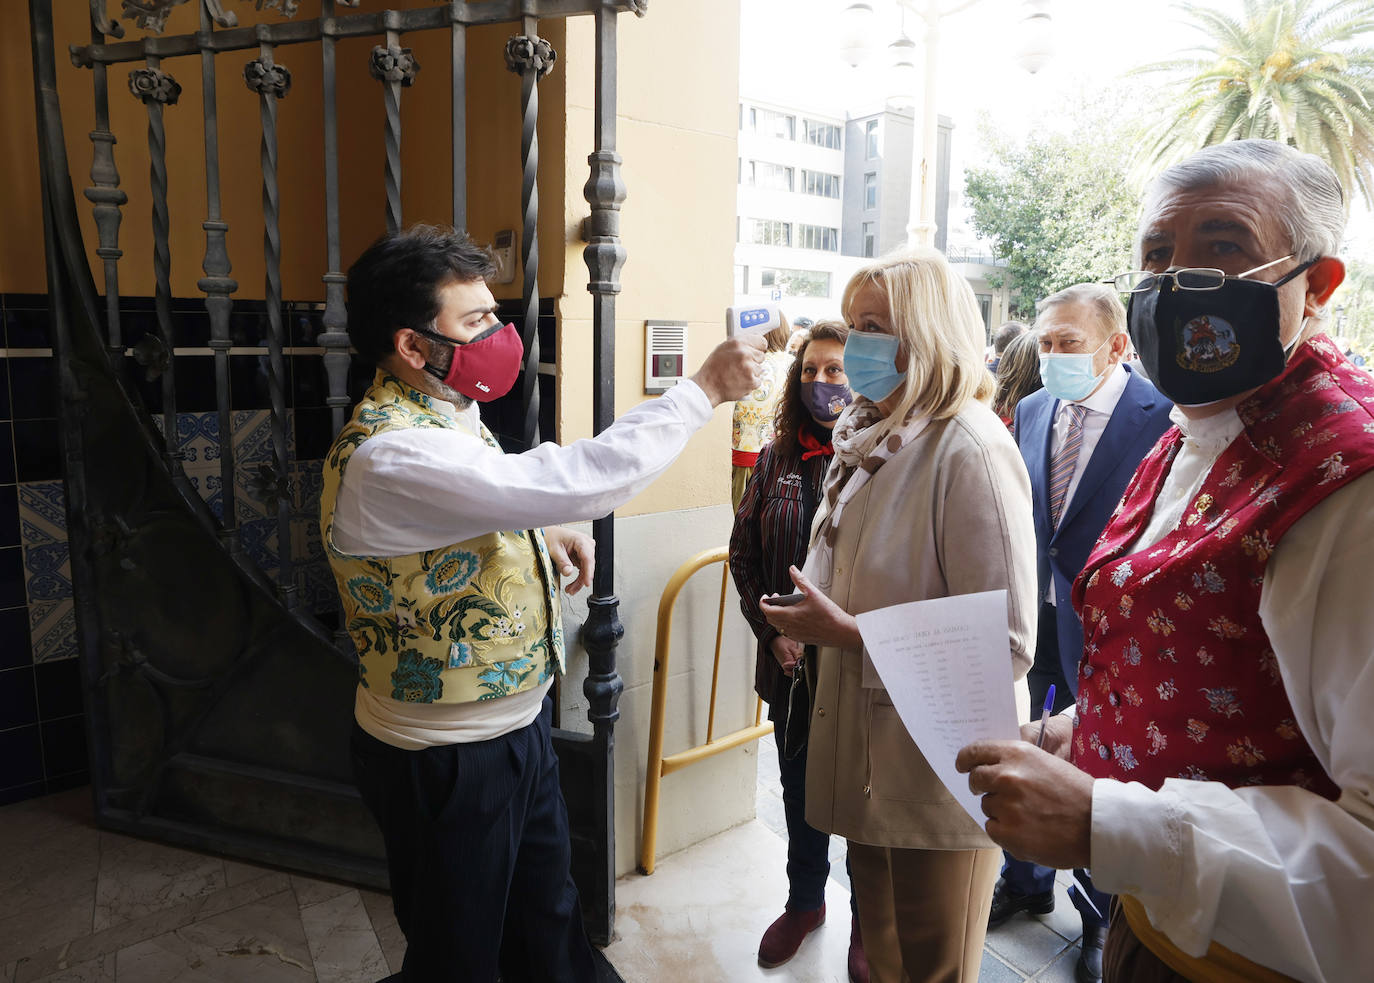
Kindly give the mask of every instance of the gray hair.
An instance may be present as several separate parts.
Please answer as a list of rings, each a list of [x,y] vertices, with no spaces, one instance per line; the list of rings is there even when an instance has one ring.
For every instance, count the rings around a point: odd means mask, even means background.
[[[1036,305],[1037,321],[1053,308],[1070,304],[1081,305],[1092,312],[1104,339],[1116,333],[1125,333],[1127,329],[1127,312],[1114,288],[1106,284],[1089,282],[1072,285],[1040,300]]]
[[[1136,259],[1139,263],[1139,243],[1161,199],[1165,194],[1221,185],[1240,185],[1254,178],[1273,178],[1286,192],[1286,201],[1282,202],[1275,217],[1286,235],[1292,254],[1301,261],[1337,254],[1343,239],[1346,217],[1343,193],[1335,171],[1320,158],[1274,140],[1246,139],[1207,146],[1165,170],[1151,183],[1145,195],[1136,247]]]

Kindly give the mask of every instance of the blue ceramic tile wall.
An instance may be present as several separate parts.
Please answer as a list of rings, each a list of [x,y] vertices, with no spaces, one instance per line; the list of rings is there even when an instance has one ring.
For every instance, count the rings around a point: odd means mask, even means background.
[[[85,710],[76,632],[57,417],[58,397],[46,296],[0,294],[0,602],[0,804],[80,785],[88,780]],[[290,540],[299,604],[331,627],[337,622],[337,595],[317,529],[322,459],[333,441],[333,416],[325,401],[329,387],[318,355],[287,356]],[[263,496],[259,469],[273,458],[267,357],[255,354],[230,356],[235,509],[244,547],[269,577],[277,576],[281,545],[275,509]],[[182,353],[172,359],[177,405],[175,442],[188,477],[216,515],[222,515],[223,501],[214,357]],[[172,300],[172,335],[177,349],[204,349],[210,326],[201,298]],[[234,346],[265,346],[270,324],[262,301],[235,301],[229,324]],[[283,321],[290,346],[314,346],[323,330],[322,304],[284,304]],[[153,298],[134,297],[121,299],[121,337],[128,349],[158,330]],[[131,385],[161,428],[162,381],[128,355],[123,366]],[[556,323],[551,300],[541,300],[539,333],[543,352],[554,352]],[[494,429],[517,430],[518,418],[506,405],[487,404],[482,413]],[[554,379],[541,375],[541,427],[553,434]],[[349,370],[348,391],[355,401],[371,382],[373,371],[355,360]],[[504,302],[499,315],[518,322],[522,314],[518,303]]]

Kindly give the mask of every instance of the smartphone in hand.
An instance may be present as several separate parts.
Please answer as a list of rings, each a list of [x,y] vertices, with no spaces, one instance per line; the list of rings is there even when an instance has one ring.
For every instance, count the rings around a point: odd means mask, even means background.
[[[782,595],[777,595],[763,598],[764,601],[770,605],[777,606],[790,606],[798,604],[805,599],[807,595],[799,590],[790,594]]]

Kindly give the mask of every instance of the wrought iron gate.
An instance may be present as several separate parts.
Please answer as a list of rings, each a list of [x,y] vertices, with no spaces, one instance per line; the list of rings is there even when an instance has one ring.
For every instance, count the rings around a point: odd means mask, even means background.
[[[293,485],[287,398],[288,359],[298,358],[282,311],[280,201],[278,175],[278,103],[289,94],[292,75],[277,53],[283,47],[322,59],[326,264],[320,352],[333,431],[343,424],[350,402],[340,211],[336,43],[343,38],[376,36],[369,71],[384,86],[385,228],[401,226],[401,103],[418,70],[404,36],[423,31],[451,32],[453,224],[466,225],[466,32],[472,26],[510,22],[519,28],[506,47],[507,65],[521,76],[523,331],[527,359],[519,394],[520,442],[529,447],[540,438],[537,152],[538,86],[557,56],[538,34],[539,20],[589,14],[596,19],[595,144],[584,194],[591,207],[586,256],[594,307],[594,428],[598,433],[613,421],[615,297],[624,256],[617,227],[624,193],[615,146],[617,15],[644,12],[648,0],[481,0],[395,10],[342,12],[360,0],[322,0],[319,18],[295,20],[297,0],[256,0],[281,17],[244,27],[221,0],[198,0],[199,31],[160,37],[170,9],[187,0],[123,0],[123,13],[144,35],[132,40],[100,0],[90,0],[91,43],[69,47],[72,61],[91,72],[96,107],[90,187],[104,290],[99,290],[86,258],[58,103],[52,0],[30,0],[49,284],[60,389],[69,533],[97,817],[108,827],[366,884],[385,884],[380,837],[352,785],[346,751],[357,659],[345,634],[331,631],[301,602],[299,556],[291,547],[293,509],[309,491]],[[245,484],[235,453],[231,322],[236,306],[221,199],[217,55],[256,49],[234,98],[257,98],[260,116],[265,282],[266,457]],[[219,459],[217,500],[210,504],[187,472],[187,441],[179,426],[177,364],[170,271],[167,130],[181,89],[171,70],[195,59],[202,75],[206,195],[202,292],[208,319]],[[596,523],[597,570],[582,640],[591,660],[585,687],[592,733],[556,733],[573,832],[574,867],[592,940],[609,942],[614,914],[613,746],[620,689],[615,650],[622,633],[613,586],[613,518]],[[127,89],[146,106],[156,287],[151,328],[134,342],[119,289],[121,208],[128,201],[116,164],[109,106],[125,82],[114,66],[130,66]],[[275,572],[256,562],[237,506],[250,497],[279,543]]]

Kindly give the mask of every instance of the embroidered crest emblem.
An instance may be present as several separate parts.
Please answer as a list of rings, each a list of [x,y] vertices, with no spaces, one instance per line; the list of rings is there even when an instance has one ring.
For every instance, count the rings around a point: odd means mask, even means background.
[[[1213,373],[1229,367],[1237,361],[1241,352],[1235,329],[1226,321],[1213,315],[1202,315],[1178,327],[1177,341],[1180,348],[1175,360],[1182,369],[1204,373]]]

